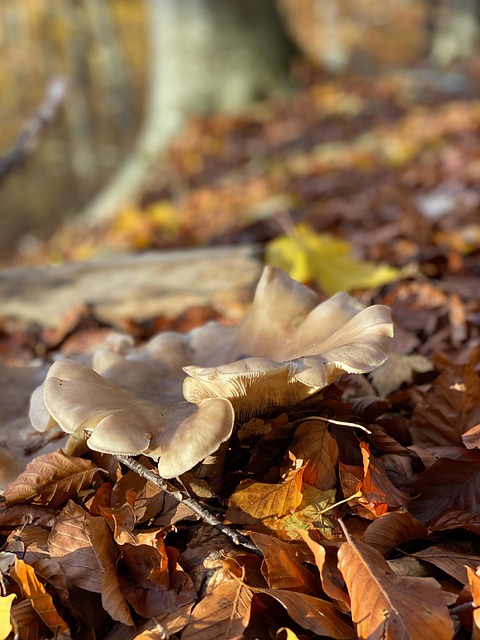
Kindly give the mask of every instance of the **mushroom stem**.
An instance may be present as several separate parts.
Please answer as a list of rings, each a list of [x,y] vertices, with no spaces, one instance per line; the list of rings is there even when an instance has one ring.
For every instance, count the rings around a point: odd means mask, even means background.
[[[222,523],[217,517],[212,514],[191,497],[186,495],[177,489],[172,490],[172,486],[165,479],[130,456],[115,454],[115,456],[119,461],[142,477],[148,480],[183,504],[187,506],[198,515],[205,522],[216,528],[219,531],[230,538],[235,545],[242,546],[263,558],[263,555],[256,545],[251,542],[237,531]]]

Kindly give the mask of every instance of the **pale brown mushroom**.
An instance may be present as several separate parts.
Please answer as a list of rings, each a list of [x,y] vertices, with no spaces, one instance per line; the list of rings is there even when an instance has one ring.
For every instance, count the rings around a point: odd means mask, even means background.
[[[311,290],[295,281],[279,269],[266,267],[258,285],[252,306],[238,327],[226,327],[213,323],[192,332],[191,345],[198,365],[185,367],[184,395],[187,400],[197,403],[208,397],[225,397],[231,400],[237,413],[243,417],[277,404],[291,405],[317,392],[346,373],[366,373],[381,365],[387,358],[393,335],[393,329],[389,307],[379,305],[366,307],[345,293],[338,293],[321,304]]]
[[[145,453],[155,459],[160,457],[159,473],[167,478],[182,474],[213,452],[231,436],[235,410],[239,416],[251,415],[275,405],[291,405],[322,389],[346,372],[366,373],[386,361],[393,333],[389,308],[377,305],[366,308],[350,296],[341,293],[320,304],[316,295],[308,288],[294,281],[277,268],[266,267],[258,285],[251,309],[237,327],[229,327],[216,323],[210,323],[187,334],[171,333],[160,334],[140,350],[122,343],[122,348],[96,350],[89,359],[92,369],[73,361],[60,361],[52,365],[42,389],[34,394],[31,413],[34,424],[41,430],[49,426],[49,415],[67,432],[78,435],[89,434],[88,445],[91,449],[108,453],[133,455]]]

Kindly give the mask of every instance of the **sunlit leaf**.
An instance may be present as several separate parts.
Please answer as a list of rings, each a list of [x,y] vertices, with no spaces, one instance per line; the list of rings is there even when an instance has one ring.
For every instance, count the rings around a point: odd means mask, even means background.
[[[20,559],[16,558],[14,567],[10,568],[10,574],[20,586],[25,597],[27,597],[35,611],[47,626],[55,633],[59,633],[68,631],[68,626],[59,614],[53,602],[52,598],[46,591],[32,567]]]
[[[302,477],[304,468],[301,468],[290,473],[286,480],[281,483],[275,484],[261,483],[248,480],[242,481],[230,498],[227,519],[236,523],[250,523],[274,516],[279,517],[291,513],[298,507],[302,500]]]
[[[453,637],[453,625],[447,608],[440,595],[440,585],[433,580],[405,577],[392,574],[389,565],[379,553],[363,543],[348,540],[340,548],[338,554],[339,566],[348,588],[352,604],[352,614],[359,638],[384,638],[388,640],[449,640]]]
[[[91,461],[80,458],[67,456],[60,449],[51,453],[40,456],[34,459],[19,476],[5,488],[5,497],[8,503],[30,502],[34,504],[48,506],[54,509],[77,495],[79,491],[90,485],[95,475],[99,470]]]
[[[399,279],[402,275],[401,271],[384,264],[378,264],[357,259],[352,255],[352,248],[349,243],[328,234],[319,234],[307,225],[301,224],[296,227],[293,234],[286,236],[280,236],[270,241],[267,246],[265,257],[267,264],[279,267],[286,271],[293,278],[301,282],[307,282],[314,281],[328,296],[340,291],[350,291],[356,289],[365,289],[383,285]]]
[[[16,597],[16,594],[12,594],[5,596],[0,596],[0,640],[6,640],[12,630],[11,617],[11,609],[13,601]]]

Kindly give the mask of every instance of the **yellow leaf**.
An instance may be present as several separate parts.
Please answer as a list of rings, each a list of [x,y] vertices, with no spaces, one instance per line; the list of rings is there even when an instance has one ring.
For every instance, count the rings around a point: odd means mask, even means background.
[[[6,639],[12,631],[11,616],[10,614],[13,601],[16,597],[15,593],[9,595],[0,597],[0,640],[6,640]]]
[[[280,627],[282,628],[279,628],[276,634],[276,638],[279,640],[299,640],[298,636],[292,631],[288,628],[284,627]]]
[[[302,487],[303,498],[301,503],[295,512],[280,518],[270,518],[263,520],[262,524],[275,531],[283,539],[299,540],[302,537],[298,533],[298,529],[308,529],[313,524],[326,538],[330,538],[333,530],[333,523],[324,515],[320,512],[335,504],[336,489],[330,489],[326,491],[321,491],[304,483]]]
[[[57,611],[51,597],[46,591],[43,585],[38,578],[33,567],[29,565],[22,560],[15,558],[15,564],[10,570],[10,575],[19,585],[24,595],[28,599],[38,615],[49,628],[56,633],[68,631],[68,627]]]
[[[280,517],[292,512],[298,507],[302,500],[301,486],[304,467],[297,470],[290,472],[286,480],[278,484],[261,483],[250,480],[242,481],[230,498],[227,519],[236,523],[250,523],[272,517]]]
[[[313,281],[329,296],[341,291],[350,291],[356,289],[364,289],[384,285],[401,277],[403,272],[390,266],[357,259],[351,255],[352,248],[349,243],[328,234],[318,234],[306,224],[301,224],[296,227],[292,235],[277,237],[268,243],[266,249],[266,263],[278,267],[288,272],[293,279],[303,282]]]

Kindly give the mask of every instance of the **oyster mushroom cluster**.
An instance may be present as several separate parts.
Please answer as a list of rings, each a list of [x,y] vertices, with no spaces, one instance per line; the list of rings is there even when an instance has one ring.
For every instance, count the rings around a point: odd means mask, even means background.
[[[43,384],[32,396],[30,414],[31,423],[41,432],[57,423],[66,433],[88,438],[87,443],[92,450],[114,454],[136,455],[142,453],[159,460],[158,466],[161,477],[169,478],[181,475],[213,452],[231,436],[235,417],[244,419],[275,405],[293,405],[324,388],[345,373],[368,373],[386,360],[393,335],[390,308],[379,305],[366,307],[345,293],[340,293],[321,303],[313,291],[292,279],[278,268],[266,267],[258,284],[251,308],[240,323],[233,327],[211,322],[186,334],[167,332],[158,335],[142,348],[134,348],[125,338],[109,348],[95,351],[88,366],[72,360],[59,360],[52,365]]]

